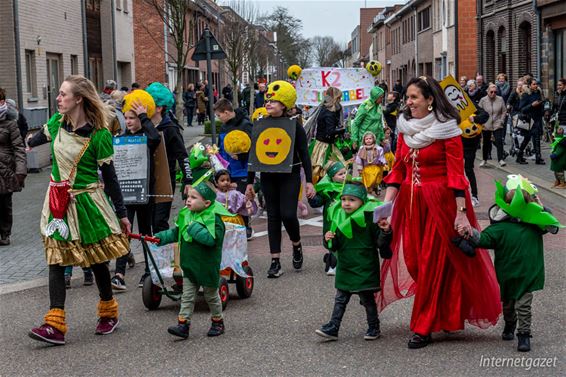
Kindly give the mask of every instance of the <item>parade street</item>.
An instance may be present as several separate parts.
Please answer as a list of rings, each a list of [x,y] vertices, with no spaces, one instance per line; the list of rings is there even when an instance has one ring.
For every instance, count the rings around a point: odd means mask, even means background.
[[[563,279],[566,262],[564,234],[545,236],[545,289],[534,294],[532,351],[528,354],[516,353],[516,343],[501,341],[502,319],[496,327],[483,330],[468,325],[463,332],[433,334],[434,344],[422,350],[407,350],[412,299],[398,301],[380,314],[382,337],[370,343],[363,339],[366,324],[363,309],[354,297],[346,313],[338,342],[325,342],[313,332],[328,319],[335,293],[333,279],[323,272],[319,214],[313,213],[301,229],[305,251],[305,262],[302,272],[295,272],[291,265],[290,242],[284,239],[282,261],[285,273],[280,279],[266,279],[270,258],[267,247],[266,221],[263,215],[252,222],[257,236],[248,243],[250,264],[256,274],[255,288],[250,299],[239,299],[235,294],[235,287],[231,285],[231,297],[225,313],[226,334],[218,338],[206,338],[210,312],[203,301],[198,301],[189,340],[180,341],[168,334],[167,327],[176,321],[179,304],[164,297],[159,310],[147,311],[142,303],[141,290],[135,286],[143,270],[142,256],[137,254],[138,265],[126,272],[127,291],[117,295],[120,305],[120,327],[113,335],[101,336],[94,335],[97,287],[82,287],[82,272],[76,267],[71,289],[67,290],[67,308],[69,329],[66,347],[52,347],[27,338],[27,332],[44,313],[48,302],[46,267],[37,229],[46,178],[37,179],[32,175],[28,186],[15,200],[15,235],[12,247],[2,250],[1,319],[1,339],[0,376],[137,376],[141,375],[156,376],[307,376],[330,375],[357,376],[518,376],[526,375],[555,376],[566,374],[563,335],[566,286]],[[494,179],[503,179],[507,173],[497,168],[477,169],[481,206],[475,210],[483,228],[488,225],[487,209],[491,205]],[[563,197],[542,189],[540,196],[562,223],[566,222],[566,202]],[[198,129],[190,128],[185,131],[185,140],[199,140]],[[139,242],[135,241],[134,249],[140,251]],[[179,209],[182,203],[177,199],[175,204]],[[29,210],[27,217],[19,216]]]

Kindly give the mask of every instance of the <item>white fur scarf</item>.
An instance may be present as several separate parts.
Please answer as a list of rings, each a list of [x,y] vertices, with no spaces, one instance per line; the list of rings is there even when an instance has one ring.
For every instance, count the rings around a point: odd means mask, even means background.
[[[402,114],[399,118],[397,127],[402,134],[405,142],[410,148],[417,149],[423,148],[431,144],[436,140],[442,139],[446,139],[461,135],[462,132],[455,120],[451,119],[445,122],[441,122],[437,120],[433,112],[432,112],[422,119],[414,119],[406,120]]]

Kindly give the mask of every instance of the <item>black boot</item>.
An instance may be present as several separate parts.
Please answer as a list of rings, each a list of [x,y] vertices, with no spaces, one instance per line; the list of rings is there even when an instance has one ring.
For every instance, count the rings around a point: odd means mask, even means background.
[[[538,155],[536,155],[536,157],[535,164],[540,165],[544,165],[546,164],[544,160],[544,158],[543,160],[540,154]]]
[[[224,334],[225,329],[224,324],[222,319],[220,320],[212,320],[212,323],[210,328],[207,334],[207,336],[212,337],[218,336]]]
[[[179,321],[177,325],[168,327],[168,333],[186,339],[190,336],[189,335],[190,324],[188,321],[182,322]]]
[[[519,151],[517,155],[516,162],[523,165],[528,164],[528,163],[523,157],[523,151]]]
[[[514,332],[516,328],[516,321],[510,322],[506,321],[504,329],[502,333],[502,339],[508,341],[510,341],[514,339]]]
[[[527,333],[517,333],[518,343],[517,351],[522,352],[529,352],[531,348],[530,347],[530,341],[531,335]]]
[[[416,333],[415,332],[408,343],[408,348],[411,349],[416,349],[425,347],[432,342],[432,339],[430,335],[421,335]]]

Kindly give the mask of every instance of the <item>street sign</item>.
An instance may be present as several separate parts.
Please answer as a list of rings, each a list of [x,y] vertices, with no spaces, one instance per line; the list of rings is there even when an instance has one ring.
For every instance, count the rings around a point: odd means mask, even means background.
[[[226,55],[218,42],[212,33],[208,30],[210,45],[210,60],[216,60],[225,59]],[[207,60],[206,36],[207,32],[205,31],[198,42],[196,46],[193,54],[191,58],[194,61]]]

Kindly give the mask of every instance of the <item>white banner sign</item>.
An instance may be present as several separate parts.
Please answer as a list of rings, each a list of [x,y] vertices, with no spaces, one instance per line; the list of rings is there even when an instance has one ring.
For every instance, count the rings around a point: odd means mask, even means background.
[[[374,85],[374,79],[365,68],[309,68],[303,70],[301,75],[296,82],[297,98],[297,104],[301,105],[316,106],[323,101],[326,89],[331,86],[335,87],[341,90],[343,94],[341,104],[345,106],[360,104],[364,101],[369,98],[370,92]]]

